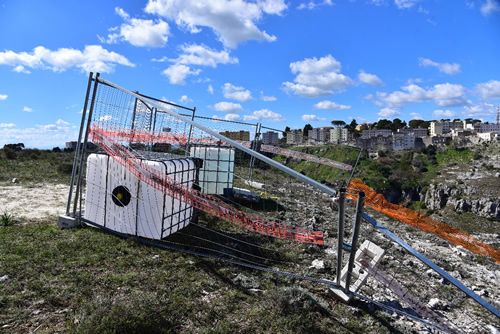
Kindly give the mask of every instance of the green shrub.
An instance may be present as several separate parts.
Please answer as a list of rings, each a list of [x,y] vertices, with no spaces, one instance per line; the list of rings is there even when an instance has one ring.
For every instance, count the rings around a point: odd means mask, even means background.
[[[10,160],[15,160],[17,158],[17,154],[15,150],[5,147],[4,148],[4,153],[6,158]]]

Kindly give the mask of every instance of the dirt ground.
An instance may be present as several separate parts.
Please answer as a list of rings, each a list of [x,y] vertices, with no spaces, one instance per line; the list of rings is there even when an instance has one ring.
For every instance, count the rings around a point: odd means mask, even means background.
[[[33,220],[53,218],[65,213],[69,190],[69,184],[42,184],[38,185],[14,185],[0,186],[0,215],[5,213],[11,215],[14,219],[22,221],[25,220]]]

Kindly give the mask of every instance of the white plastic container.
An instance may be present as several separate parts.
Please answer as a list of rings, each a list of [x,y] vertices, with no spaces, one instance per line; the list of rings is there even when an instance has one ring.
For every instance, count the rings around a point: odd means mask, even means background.
[[[217,194],[224,195],[224,189],[233,188],[234,168],[234,162],[235,156],[234,149],[226,147],[194,146],[190,148],[190,156],[200,158],[203,160],[203,166],[200,170],[199,179],[199,184],[203,192],[209,194]]]
[[[153,239],[162,239],[188,225],[195,211],[191,206],[171,197],[143,182],[124,167],[105,154],[91,154],[88,158],[87,163],[86,190],[84,218],[97,224],[118,232]],[[179,157],[173,158],[166,154],[164,159],[143,160],[144,163],[188,187],[192,187],[196,179],[197,165],[193,159]]]

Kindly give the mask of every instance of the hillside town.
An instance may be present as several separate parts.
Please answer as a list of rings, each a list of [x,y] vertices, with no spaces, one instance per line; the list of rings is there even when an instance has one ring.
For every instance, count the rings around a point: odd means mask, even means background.
[[[472,119],[458,120],[460,119],[450,120],[428,121],[416,120],[410,121],[409,125],[396,118],[394,121],[384,120],[372,124],[368,123],[356,125],[352,123],[348,125],[341,121],[332,121],[332,126],[316,128],[295,129],[286,132],[283,142],[289,145],[317,145],[329,143],[339,145],[352,145],[368,151],[395,151],[419,149],[431,145],[446,145],[454,142],[460,146],[472,146],[480,143],[500,140],[500,122],[490,123]],[[263,136],[269,144],[276,145],[278,141],[277,134],[264,133]],[[273,135],[274,141],[268,141]]]

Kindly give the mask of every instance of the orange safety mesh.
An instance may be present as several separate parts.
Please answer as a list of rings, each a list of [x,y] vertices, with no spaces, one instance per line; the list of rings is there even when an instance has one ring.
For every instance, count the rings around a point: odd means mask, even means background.
[[[357,200],[357,193],[361,191],[366,194],[365,205],[374,209],[400,221],[417,228],[425,232],[433,234],[449,242],[454,245],[460,245],[469,250],[475,253],[492,257],[498,263],[500,263],[500,250],[477,239],[458,229],[441,222],[435,220],[423,214],[399,205],[393,204],[387,201],[383,195],[377,193],[373,189],[366,185],[359,179],[354,179],[349,184],[347,197]]]

